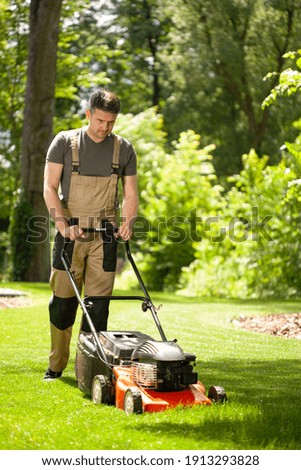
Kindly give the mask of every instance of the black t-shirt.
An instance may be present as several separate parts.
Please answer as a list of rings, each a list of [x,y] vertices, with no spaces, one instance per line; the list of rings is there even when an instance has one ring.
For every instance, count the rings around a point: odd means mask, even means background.
[[[107,137],[104,141],[97,143],[90,138],[85,131],[85,127],[79,130],[78,140],[80,169],[80,174],[87,176],[110,176],[111,172],[114,143],[114,138],[112,134]],[[72,163],[72,156],[71,137],[75,130],[59,132],[53,140],[49,147],[46,158],[46,162],[58,163],[64,165],[61,181],[61,191],[64,200],[67,201],[69,192]],[[121,138],[118,177],[136,175],[137,160],[134,148],[128,140]]]

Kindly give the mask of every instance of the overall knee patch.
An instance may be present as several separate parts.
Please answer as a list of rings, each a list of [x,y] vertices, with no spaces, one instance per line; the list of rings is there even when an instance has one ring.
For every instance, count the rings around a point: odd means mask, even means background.
[[[57,329],[64,330],[73,325],[75,321],[78,302],[76,297],[66,298],[60,298],[53,295],[51,299],[49,305],[50,321]]]

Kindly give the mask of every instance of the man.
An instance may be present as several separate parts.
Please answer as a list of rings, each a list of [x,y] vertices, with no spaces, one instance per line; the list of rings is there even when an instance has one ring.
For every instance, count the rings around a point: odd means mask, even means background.
[[[117,236],[125,240],[130,239],[138,209],[138,200],[135,152],[130,142],[112,133],[120,108],[119,98],[109,90],[101,89],[92,94],[86,114],[88,125],[80,129],[61,132],[54,138],[47,152],[44,177],[44,200],[58,231],[55,238],[50,283],[53,294],[49,304],[51,339],[51,350],[49,358],[49,367],[45,374],[44,379],[55,379],[60,377],[68,362],[72,327],[74,323],[78,304],[76,296],[62,264],[60,255],[65,239],[70,239],[67,252],[76,284],[80,292],[84,284],[84,296],[96,296],[111,295],[115,276],[117,253],[117,238],[111,235],[87,234],[82,229],[109,226],[119,226]],[[106,330],[109,301],[101,300],[93,305],[93,320],[97,331]],[[119,206],[117,185],[121,178],[123,192],[121,216],[121,224],[117,220],[117,213]],[[90,331],[84,318],[80,329]]]

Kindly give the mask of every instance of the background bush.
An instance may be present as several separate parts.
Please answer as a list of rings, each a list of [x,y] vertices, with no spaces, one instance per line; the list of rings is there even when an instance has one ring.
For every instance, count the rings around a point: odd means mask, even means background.
[[[224,229],[225,233],[219,238],[211,234],[211,238],[195,245],[195,261],[187,268],[183,268],[181,279],[182,291],[191,294],[249,298],[264,296],[289,297],[301,295],[300,253],[300,222],[301,174],[300,170],[301,156],[300,138],[293,144],[287,144],[288,151],[284,152],[280,163],[275,166],[268,165],[268,157],[260,159],[253,150],[243,157],[243,169],[240,174],[230,178],[229,182],[234,186],[222,196],[222,210],[219,214],[218,230]]]
[[[9,278],[15,281],[22,280],[27,269],[30,263],[34,247],[33,243],[26,243],[27,237],[30,229],[29,224],[34,214],[33,213],[32,207],[24,191],[19,191],[16,195],[10,223],[9,233],[11,254],[10,258],[11,262],[9,269]]]

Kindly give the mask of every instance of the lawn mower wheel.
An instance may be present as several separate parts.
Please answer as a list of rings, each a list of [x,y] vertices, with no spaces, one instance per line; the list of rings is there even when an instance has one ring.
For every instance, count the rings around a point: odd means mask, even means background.
[[[133,414],[133,413],[137,414],[141,414],[143,412],[142,399],[141,393],[138,387],[130,387],[126,392],[124,398],[124,410],[127,415]]]
[[[92,387],[92,399],[94,403],[99,404],[110,404],[111,402],[111,389],[109,381],[107,377],[103,375],[98,375],[94,377]]]
[[[221,386],[211,386],[208,392],[208,398],[212,400],[213,403],[223,403],[227,401],[227,396],[225,391],[223,387]]]

